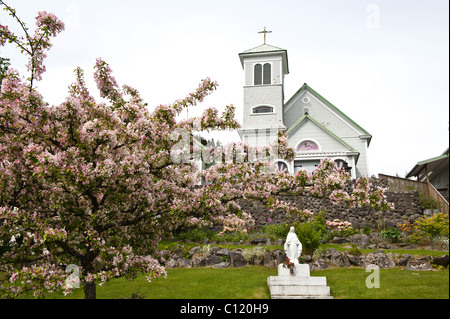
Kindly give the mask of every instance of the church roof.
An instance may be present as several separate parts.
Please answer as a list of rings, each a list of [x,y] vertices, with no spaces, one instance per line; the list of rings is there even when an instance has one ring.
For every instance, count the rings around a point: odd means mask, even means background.
[[[256,47],[245,51],[239,54],[259,53],[266,52],[282,51],[286,51],[287,50],[277,47],[267,44],[263,44],[261,45]]]
[[[288,105],[295,96],[303,90],[307,90],[325,103],[332,109],[342,117],[359,130],[360,130],[365,137],[368,138],[368,143],[369,145],[372,137],[373,136],[369,133],[349,117],[343,112],[322,96],[305,83],[304,83],[302,87],[284,104]],[[296,123],[290,128],[293,128],[298,123]]]
[[[303,116],[298,119],[296,123],[295,123],[288,129],[286,133],[288,136],[293,132],[294,132],[297,127],[303,122],[307,120],[309,120],[312,122],[332,137],[337,141],[343,145],[349,150],[355,152],[357,152],[357,150],[340,138],[335,134],[323,125],[317,120],[315,118],[308,114],[304,114]]]
[[[245,56],[250,55],[261,55],[269,53],[281,53],[283,58],[283,70],[284,74],[289,74],[288,59],[287,54],[287,50],[274,46],[267,44],[263,44],[238,54],[241,61],[242,66],[244,66],[244,62],[243,61]]]

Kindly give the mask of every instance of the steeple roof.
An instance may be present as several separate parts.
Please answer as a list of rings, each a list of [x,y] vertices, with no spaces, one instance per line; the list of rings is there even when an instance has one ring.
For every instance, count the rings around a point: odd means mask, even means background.
[[[257,53],[268,52],[282,51],[286,51],[287,50],[277,47],[267,44],[263,44],[261,45],[256,47],[245,51],[239,54]]]
[[[287,50],[271,45],[267,44],[263,44],[238,54],[241,61],[242,67],[244,66],[243,59],[244,61],[244,57],[252,55],[261,55],[273,53],[277,53],[282,54],[284,67],[283,68],[284,74],[288,74],[289,73],[288,62],[287,54]]]

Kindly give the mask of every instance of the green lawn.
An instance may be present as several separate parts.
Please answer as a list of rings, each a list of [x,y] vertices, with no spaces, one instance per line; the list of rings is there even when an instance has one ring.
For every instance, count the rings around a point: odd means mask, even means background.
[[[124,279],[115,279],[97,288],[97,299],[115,299],[128,298],[134,293],[138,293],[149,299],[266,299],[270,298],[269,290],[267,284],[267,277],[277,275],[276,269],[259,266],[250,266],[242,268],[233,268],[219,269],[209,268],[167,269],[168,277],[154,280],[149,284],[142,275],[132,283]],[[365,282],[369,273],[363,268],[333,268],[325,270],[311,272],[311,276],[327,276],[327,284],[331,290],[331,295],[336,299],[449,299],[449,270],[429,271],[406,271],[400,268],[380,270],[380,288],[367,288]],[[77,289],[74,294],[65,297],[60,294],[56,294],[50,297],[57,298],[83,298],[83,289]]]
[[[400,268],[388,269],[380,269],[379,278],[379,288],[366,288],[366,279],[372,272],[366,272],[364,268],[334,268],[330,269],[312,272],[312,276],[326,276],[328,285],[330,286],[331,294],[335,299],[449,299],[449,270],[424,271],[408,271]]]

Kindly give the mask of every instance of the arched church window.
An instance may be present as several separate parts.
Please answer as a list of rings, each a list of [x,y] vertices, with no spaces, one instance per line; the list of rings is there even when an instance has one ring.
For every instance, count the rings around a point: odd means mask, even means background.
[[[273,113],[273,107],[269,106],[259,106],[254,108],[253,109],[253,114],[266,113]]]
[[[335,161],[334,159],[335,167],[338,169],[345,167],[344,166],[345,161],[341,159],[336,159]]]
[[[263,67],[263,84],[271,84],[271,67],[270,63],[265,63]]]
[[[296,147],[297,152],[310,151],[315,151],[319,150],[319,149],[318,145],[314,142],[309,140],[307,140],[302,142]]]
[[[254,68],[254,85],[261,85],[262,83],[262,65],[260,64],[256,64]]]
[[[288,173],[289,172],[287,164],[283,162],[280,161],[276,163],[278,170],[279,171]]]
[[[348,162],[342,159],[338,159],[334,160],[334,161],[336,169],[343,169],[348,172],[350,172],[352,168],[348,166]]]

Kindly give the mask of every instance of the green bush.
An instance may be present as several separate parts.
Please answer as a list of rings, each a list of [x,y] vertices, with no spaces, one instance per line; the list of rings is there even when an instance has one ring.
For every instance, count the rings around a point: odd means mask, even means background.
[[[426,234],[422,231],[416,228],[411,231],[410,235],[406,237],[404,241],[410,244],[416,245],[414,244],[423,245],[427,245],[431,244],[431,240],[430,236]]]
[[[262,260],[264,257],[266,252],[264,247],[260,246],[255,246],[257,247],[251,248],[243,249],[242,255],[247,262],[249,262],[253,260],[253,259],[257,259]]]
[[[185,241],[200,242],[204,242],[206,238],[207,239],[211,240],[215,234],[213,231],[206,229],[201,229],[193,228],[195,229],[190,229],[179,233],[175,236],[180,240]]]
[[[448,215],[444,215],[443,213],[438,213],[433,216],[429,217],[422,217],[416,221],[417,228],[425,233],[431,237],[437,237],[442,236],[449,237],[449,224]]]
[[[280,238],[285,238],[289,232],[289,228],[287,224],[283,223],[271,223],[271,224],[261,227],[261,232],[266,235],[269,239],[273,240],[277,240]]]
[[[362,234],[369,235],[371,232],[372,234],[372,228],[370,226],[366,225],[362,228],[361,232]]]
[[[317,231],[321,232],[323,234],[326,232],[328,227],[326,223],[326,212],[327,211],[323,210],[313,216],[312,220],[309,221],[310,225]]]
[[[420,192],[419,195],[419,205],[422,210],[431,209],[433,210],[438,209],[440,208],[441,204],[435,199],[422,192]]]
[[[382,232],[381,234],[381,238],[385,239],[393,243],[395,243],[399,241],[401,237],[401,231],[397,229],[393,228],[389,228],[389,229]]]
[[[302,244],[303,251],[302,254],[305,255],[313,255],[316,249],[320,246],[321,232],[316,230],[311,223],[303,223],[296,222],[294,225],[295,231],[299,240]]]
[[[351,248],[352,247],[349,251],[350,254],[354,256],[361,256],[362,254],[363,253],[359,250],[358,245],[354,244],[351,244]]]
[[[246,233],[240,232],[227,232],[222,235],[214,234],[215,235],[210,238],[213,240],[219,242],[223,241],[228,242],[240,242],[241,240],[245,241],[248,239],[248,235]]]
[[[320,239],[322,243],[328,242],[328,241],[332,240],[335,235],[330,230],[326,220],[326,212],[327,211],[323,210],[318,213],[313,215],[313,219],[309,221],[309,223],[316,231],[320,232]]]

